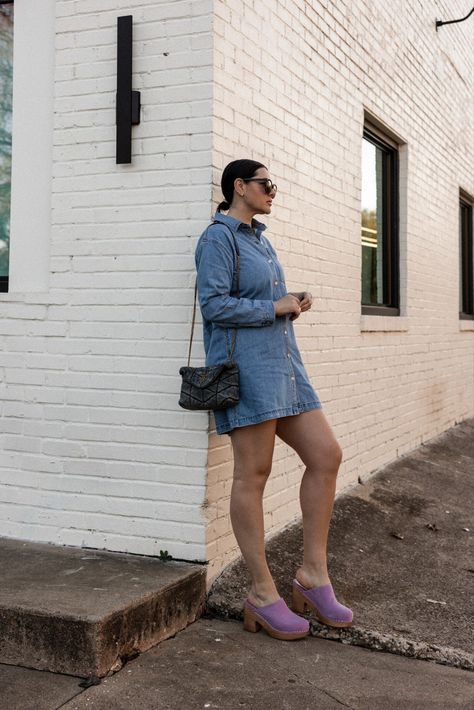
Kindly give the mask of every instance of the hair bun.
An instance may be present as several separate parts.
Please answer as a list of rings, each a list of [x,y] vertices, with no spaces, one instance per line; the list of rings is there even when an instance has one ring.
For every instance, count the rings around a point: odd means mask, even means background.
[[[221,210],[225,210],[225,211],[229,210],[230,206],[230,204],[226,201],[224,200],[218,205],[217,210],[219,213]]]

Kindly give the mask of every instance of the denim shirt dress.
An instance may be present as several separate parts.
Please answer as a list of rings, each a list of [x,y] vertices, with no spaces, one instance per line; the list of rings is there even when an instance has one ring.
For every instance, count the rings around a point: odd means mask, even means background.
[[[207,366],[226,361],[236,331],[236,339],[233,359],[239,367],[240,400],[237,405],[221,410],[214,410],[217,434],[229,433],[232,429],[275,418],[298,414],[322,406],[319,398],[309,380],[296,342],[291,314],[276,316],[273,302],[287,294],[284,271],[270,242],[262,233],[267,227],[254,219],[251,227],[230,216],[216,213],[213,218],[215,222],[207,227],[199,238],[195,251],[198,296],[203,323],[203,339]],[[237,257],[234,243],[229,227],[236,237],[240,252],[240,281],[238,298],[236,277]]]

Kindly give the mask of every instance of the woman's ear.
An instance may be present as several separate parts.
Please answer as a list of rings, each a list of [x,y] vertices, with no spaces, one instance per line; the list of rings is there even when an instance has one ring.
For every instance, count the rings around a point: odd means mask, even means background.
[[[244,192],[243,191],[244,182],[243,182],[242,178],[236,178],[234,182],[234,191],[241,197],[243,197]]]

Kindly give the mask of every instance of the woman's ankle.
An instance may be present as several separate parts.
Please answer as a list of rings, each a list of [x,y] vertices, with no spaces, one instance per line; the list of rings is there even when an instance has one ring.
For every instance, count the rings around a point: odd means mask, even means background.
[[[315,566],[305,565],[303,564],[296,570],[295,577],[303,586],[308,587],[322,586],[330,582],[328,571],[326,565]]]
[[[248,594],[248,598],[250,602],[257,606],[264,606],[276,602],[281,596],[274,584],[270,585],[258,585],[252,584]]]

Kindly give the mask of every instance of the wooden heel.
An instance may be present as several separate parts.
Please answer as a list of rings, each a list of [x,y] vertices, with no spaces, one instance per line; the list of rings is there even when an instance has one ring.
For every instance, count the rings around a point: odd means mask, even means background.
[[[302,595],[297,588],[293,587],[292,592],[292,608],[295,612],[300,613],[305,613],[307,605],[306,599]]]
[[[244,629],[251,632],[256,632],[259,630],[260,626],[253,615],[251,611],[246,607],[244,609]]]

